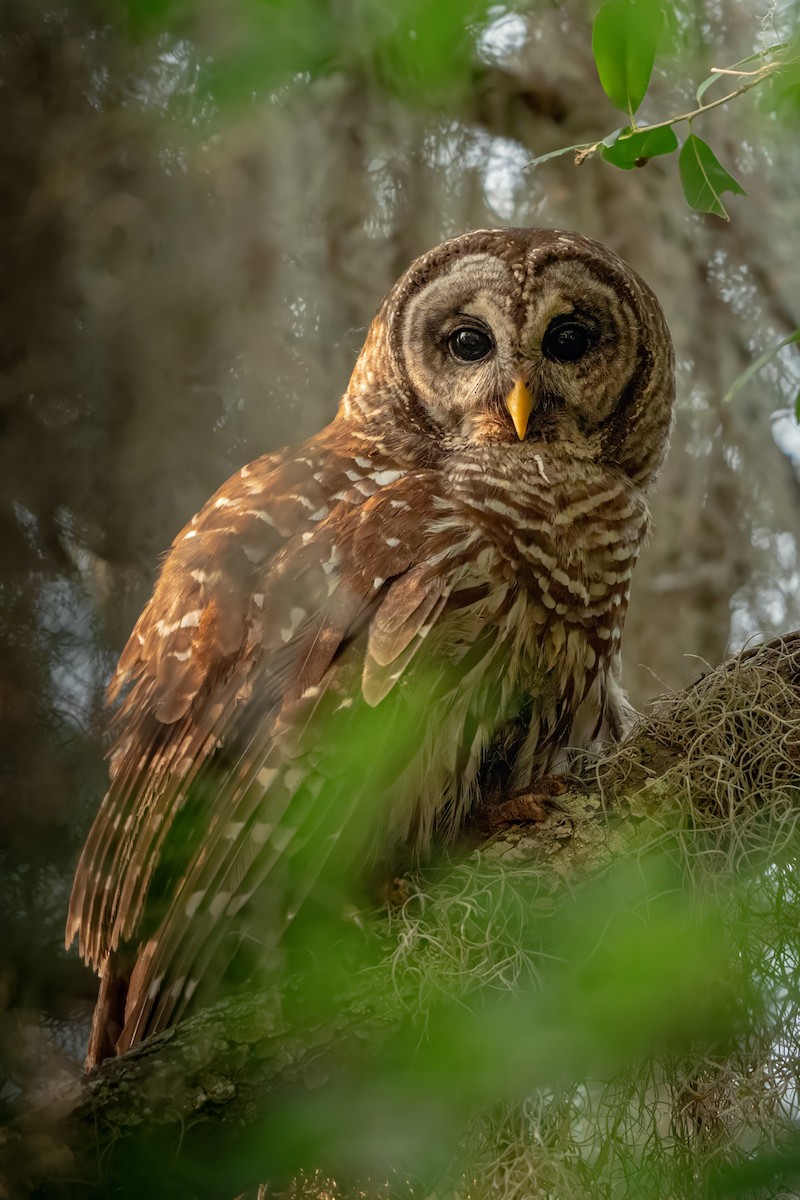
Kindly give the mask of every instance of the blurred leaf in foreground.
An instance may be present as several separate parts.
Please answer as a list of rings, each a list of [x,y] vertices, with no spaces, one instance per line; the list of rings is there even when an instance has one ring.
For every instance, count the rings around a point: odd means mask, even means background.
[[[388,6],[377,0],[352,0],[335,7],[323,0],[239,0],[223,9],[210,3],[187,4],[181,0],[120,0],[134,34],[165,34],[191,37],[202,53],[201,81],[218,103],[235,103],[268,93],[306,75],[318,78],[340,71],[371,77],[405,100],[435,102],[444,100],[473,84],[475,38],[488,10],[488,0],[442,0],[434,6],[425,0],[399,0]]]
[[[329,1021],[336,1029],[354,1001],[363,1017],[356,1036],[338,1037],[321,1066],[320,1080],[313,1086],[284,1086],[272,1097],[268,1114],[244,1135],[234,1134],[236,1161],[251,1163],[253,1178],[286,1179],[301,1168],[319,1167],[336,1178],[376,1176],[391,1170],[412,1171],[418,1179],[440,1176],[456,1155],[468,1120],[482,1108],[539,1091],[556,1092],[581,1079],[610,1079],[634,1062],[663,1051],[680,1052],[699,1042],[712,1054],[724,1052],[737,1026],[737,958],[734,939],[725,933],[715,904],[699,904],[685,887],[673,863],[661,856],[617,862],[614,872],[567,891],[559,889],[552,907],[542,903],[542,872],[509,869],[475,860],[437,871],[429,903],[420,895],[418,917],[405,914],[387,989],[387,959],[365,940],[360,968],[353,939],[349,940],[350,982],[340,970],[341,945],[333,938],[317,939],[302,988],[310,1027]],[[193,1146],[187,1139],[183,1181],[188,1189],[226,1180],[219,1144]],[[512,955],[528,965],[510,986],[499,983],[495,964]],[[370,1012],[384,1012],[388,1002],[405,1014],[393,1030],[370,1026]],[[450,970],[450,953],[459,938],[470,947],[457,975]],[[484,906],[468,937],[463,930],[473,902]],[[426,985],[420,991],[418,971],[422,962]],[[751,1012],[760,1003],[755,993],[749,1002]]]

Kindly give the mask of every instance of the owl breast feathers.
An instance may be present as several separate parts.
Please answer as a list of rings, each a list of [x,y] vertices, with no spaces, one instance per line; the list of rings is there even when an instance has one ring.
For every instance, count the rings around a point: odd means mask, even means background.
[[[674,395],[672,345],[659,304],[645,283],[613,253],[589,238],[556,230],[476,231],[438,246],[412,264],[379,308],[333,422],[301,447],[260,458],[230,479],[175,539],[155,590],[120,659],[109,695],[125,694],[115,713],[110,787],[82,852],[71,899],[67,933],[103,977],[88,1057],[91,1064],[182,1017],[196,992],[218,983],[246,940],[276,938],[327,873],[348,871],[396,845],[452,835],[477,799],[479,773],[492,754],[507,762],[509,789],[519,789],[563,763],[566,750],[620,734],[628,709],[619,681],[620,642],[633,567],[647,527],[646,493],[666,454]]]

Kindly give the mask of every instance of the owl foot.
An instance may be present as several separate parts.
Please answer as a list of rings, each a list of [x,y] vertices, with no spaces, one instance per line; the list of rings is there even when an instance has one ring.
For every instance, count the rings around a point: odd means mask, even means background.
[[[554,812],[566,813],[566,809],[555,798],[567,792],[569,776],[544,776],[534,782],[531,788],[522,791],[503,801],[490,807],[487,813],[487,823],[493,832],[513,824],[530,823],[541,823]]]

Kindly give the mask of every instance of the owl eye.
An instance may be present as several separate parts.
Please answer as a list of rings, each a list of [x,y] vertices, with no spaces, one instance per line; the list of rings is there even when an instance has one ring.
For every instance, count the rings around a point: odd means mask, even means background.
[[[466,327],[455,330],[449,335],[448,344],[451,353],[455,359],[465,362],[476,362],[485,358],[494,349],[494,341],[489,334],[472,327]]]
[[[563,315],[553,319],[547,329],[542,340],[542,351],[545,357],[557,362],[575,362],[585,355],[596,339],[594,330],[583,321],[572,315]]]

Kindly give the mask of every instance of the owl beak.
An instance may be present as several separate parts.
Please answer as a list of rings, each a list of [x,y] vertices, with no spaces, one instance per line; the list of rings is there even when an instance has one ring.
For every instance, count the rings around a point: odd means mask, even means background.
[[[519,440],[524,440],[529,420],[533,407],[533,401],[530,393],[522,378],[518,377],[511,391],[505,400],[505,404],[513,422]]]

